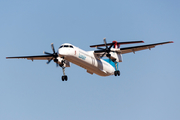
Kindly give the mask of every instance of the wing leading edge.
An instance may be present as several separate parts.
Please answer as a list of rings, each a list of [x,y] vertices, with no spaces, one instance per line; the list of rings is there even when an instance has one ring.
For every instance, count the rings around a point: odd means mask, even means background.
[[[137,46],[130,47],[120,48],[120,53],[123,54],[130,53],[131,52],[135,53],[137,51],[148,49],[154,48],[155,46],[160,45],[171,43],[173,43],[173,41],[167,41],[169,42],[164,42],[152,44],[145,45]]]

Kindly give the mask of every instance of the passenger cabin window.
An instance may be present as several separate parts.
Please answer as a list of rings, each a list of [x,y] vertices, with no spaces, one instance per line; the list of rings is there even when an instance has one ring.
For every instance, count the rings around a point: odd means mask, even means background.
[[[63,45],[58,48],[73,48],[73,46],[71,45]]]

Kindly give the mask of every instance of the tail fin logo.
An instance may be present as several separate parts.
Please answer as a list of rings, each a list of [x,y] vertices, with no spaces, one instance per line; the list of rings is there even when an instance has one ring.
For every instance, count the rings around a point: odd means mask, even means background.
[[[120,48],[120,44],[116,43],[118,42],[116,41],[111,42],[115,44],[114,45],[113,48],[117,49]]]

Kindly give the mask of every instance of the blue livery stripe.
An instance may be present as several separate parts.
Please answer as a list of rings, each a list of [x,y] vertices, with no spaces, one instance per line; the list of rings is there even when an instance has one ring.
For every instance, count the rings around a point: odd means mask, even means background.
[[[102,59],[107,62],[111,65],[116,69],[115,65],[115,61],[114,63],[111,59]],[[117,71],[118,69],[118,62],[116,62],[117,64]]]

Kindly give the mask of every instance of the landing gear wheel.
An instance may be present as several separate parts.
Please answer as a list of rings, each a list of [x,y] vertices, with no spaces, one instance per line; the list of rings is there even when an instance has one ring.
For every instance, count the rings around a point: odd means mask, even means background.
[[[114,71],[114,75],[117,76],[117,75],[120,76],[120,71],[118,70],[116,71]]]
[[[117,71],[114,71],[114,75],[117,76]]]
[[[120,71],[118,69],[117,74],[119,77],[120,75]]]
[[[64,76],[62,76],[62,81],[64,81]]]
[[[68,77],[65,75],[64,77],[66,82],[68,79]]]
[[[65,81],[63,80],[67,81],[68,79],[69,78],[65,75],[63,76],[62,77],[62,81]]]

